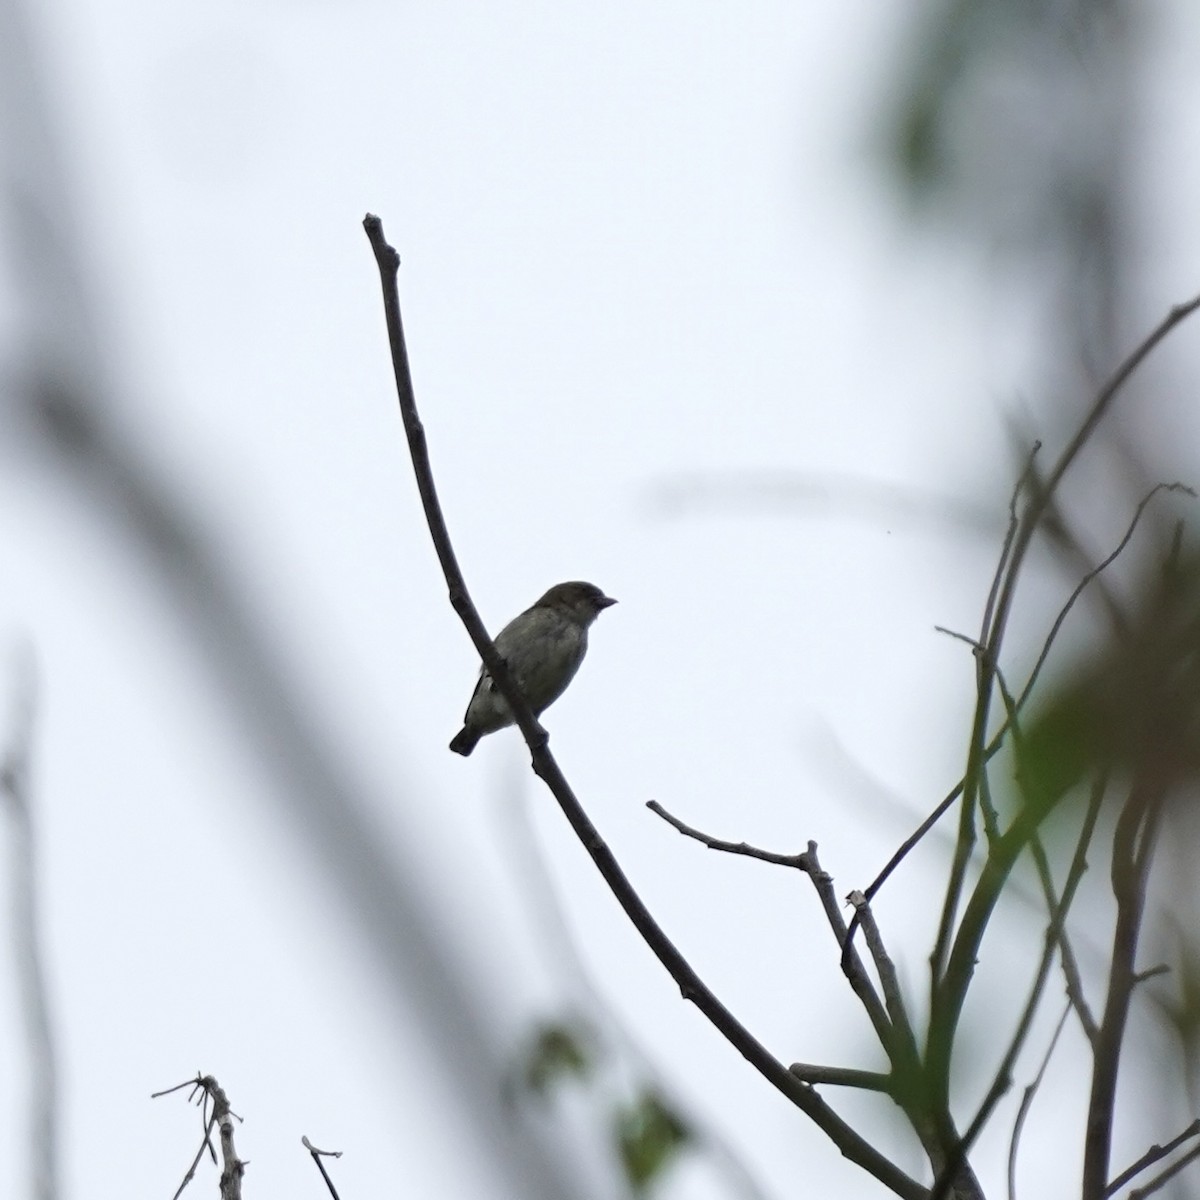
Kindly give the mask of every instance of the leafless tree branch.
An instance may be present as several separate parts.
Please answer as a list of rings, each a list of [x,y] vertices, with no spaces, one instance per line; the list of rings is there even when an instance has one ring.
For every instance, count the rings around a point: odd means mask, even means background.
[[[302,1136],[302,1143],[309,1152],[326,1185],[329,1192],[334,1200],[340,1200],[338,1193],[322,1161],[323,1157],[341,1158],[342,1151],[329,1151],[321,1150],[312,1145],[307,1136]]]
[[[1068,1004],[1063,1011],[1034,1078],[1024,1090],[1015,1120],[1009,1146],[1008,1163],[1008,1192],[1009,1200],[1016,1200],[1016,1168],[1019,1145],[1023,1128],[1034,1099],[1043,1079],[1072,1007]]]
[[[1185,1142],[1200,1135],[1200,1119],[1194,1119],[1179,1135],[1162,1145],[1156,1144],[1151,1146],[1142,1156],[1112,1180],[1105,1190],[1105,1197],[1111,1196],[1147,1168],[1170,1154]]]
[[[417,411],[402,323],[397,282],[399,255],[386,241],[379,218],[368,214],[363,225],[377,260],[394,373],[402,418],[425,515],[449,591],[449,597],[492,678],[512,709],[516,722],[531,751],[533,768],[555,797],[572,828],[642,938],[678,984],[684,999],[691,1001],[767,1080],[811,1118],[844,1154],[902,1197],[923,1200],[927,1191],[882,1154],[830,1108],[811,1087],[802,1083],[744,1027],[711,991],[655,921],[575,795],[549,749],[547,734],[538,722],[495,649],[466,588],[437,497],[424,430]]]

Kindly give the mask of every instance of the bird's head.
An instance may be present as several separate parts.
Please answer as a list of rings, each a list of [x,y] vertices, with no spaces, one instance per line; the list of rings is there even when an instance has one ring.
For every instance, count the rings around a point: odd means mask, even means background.
[[[557,609],[574,621],[586,627],[592,623],[602,610],[616,603],[615,599],[605,595],[602,590],[590,583],[579,581],[560,583],[549,589],[537,603],[541,606]]]

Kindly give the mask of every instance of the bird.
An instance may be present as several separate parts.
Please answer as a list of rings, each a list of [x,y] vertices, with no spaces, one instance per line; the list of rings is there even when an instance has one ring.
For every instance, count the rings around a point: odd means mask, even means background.
[[[535,715],[539,715],[561,695],[575,675],[587,651],[588,629],[602,611],[618,602],[595,585],[579,580],[554,585],[530,607],[507,624],[495,639],[495,648],[507,665],[513,680],[520,688]],[[463,728],[448,745],[453,752],[468,757],[482,737],[514,723],[510,708],[483,667],[465,715]]]

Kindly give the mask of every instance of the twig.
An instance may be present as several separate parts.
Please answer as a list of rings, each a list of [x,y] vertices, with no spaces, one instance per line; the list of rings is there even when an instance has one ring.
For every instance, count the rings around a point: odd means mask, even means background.
[[[342,1151],[329,1151],[321,1150],[312,1145],[307,1136],[302,1136],[302,1143],[309,1152],[313,1160],[324,1180],[333,1200],[341,1200],[332,1181],[321,1160],[325,1157],[341,1158]]]
[[[1181,1133],[1164,1145],[1154,1144],[1144,1154],[1109,1183],[1104,1192],[1105,1197],[1111,1196],[1144,1170],[1171,1153],[1186,1141],[1200,1134],[1200,1119],[1194,1119]]]
[[[919,1065],[919,1055],[915,1036],[893,960],[887,952],[870,904],[860,891],[852,891],[847,898],[861,923],[866,941],[879,977],[884,999],[893,1027],[905,1054],[905,1068],[915,1073]]]
[[[1085,1035],[1090,1043],[1094,1044],[1098,1029],[1097,1022],[1087,1002],[1076,957],[1064,925],[1059,930],[1059,950],[1066,991],[1071,1009],[1075,1012]],[[1049,911],[1053,912],[1057,904],[1049,861],[1040,834],[1036,833],[1031,839],[1030,846]]]
[[[202,1142],[173,1199],[177,1200],[193,1177],[206,1147],[216,1163],[217,1155],[211,1141],[211,1133],[214,1126],[218,1128],[221,1145],[221,1158],[224,1164],[219,1183],[221,1200],[241,1200],[241,1180],[247,1163],[237,1157],[233,1141],[233,1120],[240,1120],[230,1107],[227,1096],[213,1076],[202,1076],[198,1072],[196,1078],[152,1094],[152,1099],[168,1095],[187,1087],[192,1089],[188,1099],[190,1103],[200,1092],[203,1132]],[[211,1116],[206,1111],[210,1102],[212,1106]]]
[[[399,256],[385,239],[380,218],[368,214],[363,224],[377,261],[400,408],[427,524],[448,586],[451,604],[462,620],[488,672],[506,700],[531,751],[533,769],[551,791],[567,819],[627,916],[680,988],[683,998],[692,1002],[743,1056],[770,1082],[819,1125],[843,1153],[902,1197],[925,1200],[925,1189],[882,1154],[831,1109],[812,1088],[800,1082],[731,1013],[702,980],[658,925],[578,800],[548,747],[548,738],[513,681],[480,620],[455,557],[434,484],[424,431],[417,410],[404,338],[397,283]]]
[[[1018,501],[1028,481],[1033,477],[1036,458],[1042,447],[1041,439],[1035,439],[1029,448],[1024,465],[1011,492],[1008,510],[1009,518],[1005,537],[989,590],[980,624],[979,643],[985,641],[989,633],[1004,572],[1009,560],[1019,526]]]
[[[193,1159],[172,1199],[177,1200],[194,1177],[200,1161],[206,1148],[211,1155],[216,1162],[216,1153],[211,1141],[211,1134],[214,1123],[213,1119],[210,1117],[204,1129],[200,1145]]]
[[[1142,1200],[1164,1186],[1172,1178],[1193,1162],[1200,1157],[1200,1146],[1194,1148],[1154,1178],[1144,1187],[1132,1190],[1129,1195],[1129,1200]]]
[[[1049,1064],[1071,1010],[1071,1005],[1067,1004],[1064,1008],[1034,1079],[1025,1087],[1014,1123],[1008,1154],[1008,1192],[1009,1200],[1016,1200],[1016,1166],[1020,1139],[1026,1119]]]
[[[1141,500],[1127,529],[1115,548],[1102,560],[1082,577],[1058,613],[1044,642],[1035,664],[1016,704],[1016,710],[1020,712],[1031,694],[1052,647],[1068,615],[1087,587],[1119,557],[1131,541],[1144,512],[1155,496],[1162,492],[1182,493],[1192,498],[1198,498],[1194,489],[1180,482],[1156,484]]]
[[[811,870],[810,859],[807,852],[790,855],[785,855],[755,847],[743,841],[736,843],[711,836],[687,824],[664,808],[657,800],[647,801],[646,807],[664,820],[683,835],[698,841],[710,849],[736,855],[746,856],[770,863],[798,869],[807,873]]]
[[[789,1071],[798,1078],[811,1085],[823,1084],[837,1086],[842,1086],[873,1091],[888,1095],[893,1095],[892,1080],[890,1076],[882,1073],[850,1068],[845,1068],[803,1063],[794,1063],[789,1066]]]
[[[962,793],[964,784],[961,779],[908,838],[901,845],[863,893],[867,900],[871,901],[891,875],[913,849],[952,806]],[[860,924],[856,913],[850,923],[843,948],[843,960],[850,954],[855,932]],[[998,737],[990,749],[992,754],[998,752],[1000,744]]]

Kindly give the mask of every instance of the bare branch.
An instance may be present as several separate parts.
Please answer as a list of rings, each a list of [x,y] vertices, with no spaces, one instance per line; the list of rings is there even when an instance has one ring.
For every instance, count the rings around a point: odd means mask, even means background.
[[[1142,1200],[1164,1186],[1171,1179],[1198,1158],[1200,1158],[1200,1146],[1194,1148],[1154,1178],[1146,1186],[1130,1191],[1129,1200]]]
[[[813,1089],[795,1078],[733,1015],[702,980],[657,923],[578,800],[549,749],[548,738],[513,681],[481,621],[466,588],[437,497],[425,437],[416,406],[402,324],[397,283],[399,256],[385,239],[380,218],[368,214],[363,224],[377,261],[400,409],[426,518],[453,605],[501,694],[506,699],[531,752],[533,769],[551,791],[576,834],[641,937],[678,984],[684,998],[692,1002],[745,1058],[770,1082],[818,1124],[843,1153],[902,1197],[924,1200],[926,1189],[896,1166],[835,1113]]]
[[[882,1073],[849,1068],[844,1068],[802,1063],[792,1063],[788,1069],[798,1078],[811,1085],[823,1084],[869,1090],[888,1095],[892,1095],[892,1081],[890,1076]]]
[[[331,1195],[334,1200],[341,1200],[332,1181],[321,1160],[324,1157],[341,1158],[342,1151],[329,1151],[321,1150],[312,1145],[307,1136],[302,1136],[302,1143],[309,1152]]]
[[[664,808],[657,800],[647,801],[646,807],[664,820],[682,834],[700,842],[711,850],[755,858],[770,863],[810,872],[810,860],[807,852],[791,855],[786,855],[757,848],[745,842],[736,843],[713,837],[687,824]]]
[[[1181,1133],[1164,1145],[1154,1144],[1144,1154],[1109,1183],[1104,1192],[1105,1197],[1113,1195],[1144,1170],[1168,1155],[1188,1140],[1200,1134],[1200,1118],[1193,1120]]]
[[[1024,1090],[1015,1120],[1009,1146],[1008,1163],[1008,1192],[1009,1200],[1016,1200],[1016,1165],[1020,1139],[1026,1119],[1054,1052],[1071,1009],[1069,1004],[1064,1008],[1035,1077]]]
[[[194,1177],[200,1161],[206,1148],[215,1159],[215,1151],[211,1142],[211,1132],[215,1122],[210,1118],[204,1130],[200,1145],[192,1162],[187,1170],[183,1179],[173,1196],[173,1200],[177,1200]]]
[[[896,1036],[900,1041],[905,1057],[904,1067],[915,1073],[919,1063],[919,1055],[915,1036],[894,963],[886,949],[869,903],[861,891],[850,892],[848,899],[861,923],[866,941],[878,974],[886,1005]]]

